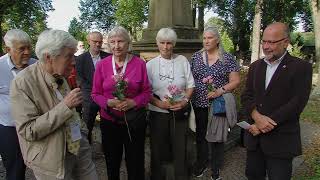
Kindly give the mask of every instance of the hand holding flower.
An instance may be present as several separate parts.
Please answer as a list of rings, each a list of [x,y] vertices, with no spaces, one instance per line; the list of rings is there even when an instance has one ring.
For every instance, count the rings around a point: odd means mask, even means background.
[[[216,91],[212,91],[208,92],[207,97],[209,99],[217,98],[218,97],[224,94],[224,92],[219,88],[219,89],[214,90]]]
[[[182,109],[188,104],[187,101],[183,100],[181,101],[176,102],[172,105],[170,105],[169,109],[173,111],[177,111],[181,109]]]
[[[130,109],[135,107],[136,105],[135,101],[134,100],[129,98],[125,98],[122,102],[121,100],[120,103],[116,106],[116,110],[117,109],[120,111],[126,111]]]
[[[162,109],[169,109],[171,105],[169,101],[170,100],[165,100],[163,101],[160,100],[156,101],[156,106]]]
[[[215,90],[213,82],[213,80],[212,76],[208,76],[204,78],[203,78],[202,82],[207,85],[207,88],[208,92],[211,92]]]
[[[112,99],[108,99],[107,104],[107,106],[112,108],[116,108],[117,105],[120,104],[121,101],[116,98]]]

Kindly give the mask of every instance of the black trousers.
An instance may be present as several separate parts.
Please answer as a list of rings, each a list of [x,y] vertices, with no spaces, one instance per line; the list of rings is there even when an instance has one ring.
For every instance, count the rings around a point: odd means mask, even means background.
[[[87,126],[88,130],[88,139],[90,144],[91,144],[92,138],[92,132],[94,125],[97,114],[98,113],[100,108],[95,102],[91,101],[92,102],[84,102],[83,105],[83,111],[82,115],[83,119]]]
[[[4,166],[6,170],[6,179],[9,180],[24,180],[25,178],[25,171],[26,167],[24,163],[20,148],[18,139],[15,127],[12,127],[0,125],[0,153]]]
[[[214,175],[219,175],[219,170],[221,170],[223,164],[224,156],[224,142],[210,142],[209,144],[211,152],[211,168]]]
[[[248,180],[265,180],[266,172],[269,180],[289,180],[291,179],[292,169],[292,158],[277,158],[268,156],[263,153],[260,147],[256,147],[258,148],[254,151],[251,151],[247,150],[246,172],[246,177],[247,175]]]
[[[197,159],[197,165],[202,166],[202,167],[206,166],[208,159],[208,143],[205,137],[206,137],[208,120],[208,108],[204,108],[198,107],[193,106],[194,111],[195,115],[196,129],[196,139]]]
[[[131,136],[132,138],[132,142],[130,142],[126,126],[125,124],[117,124],[108,120],[101,118],[101,123],[100,125],[102,137],[102,144],[106,162],[107,168],[108,180],[120,180],[120,168],[124,149],[126,165],[127,169],[128,176],[128,180],[145,180],[144,161],[144,157],[145,153],[144,149],[145,139],[145,125],[134,129],[130,129]]]
[[[167,179],[184,180],[188,179],[187,164],[187,132],[189,112],[185,116],[177,115],[173,119],[173,113],[165,113],[150,111],[150,116],[151,150],[151,180],[163,180]],[[173,164],[172,177],[166,173],[164,168],[166,164]]]

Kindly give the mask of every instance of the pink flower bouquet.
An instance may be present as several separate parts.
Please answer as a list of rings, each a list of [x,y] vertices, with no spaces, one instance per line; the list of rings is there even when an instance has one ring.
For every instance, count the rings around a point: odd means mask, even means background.
[[[215,90],[214,83],[213,85],[213,80],[212,76],[208,76],[204,78],[203,78],[202,82],[207,85],[207,88],[208,92],[211,92]]]
[[[180,101],[184,98],[184,91],[180,89],[180,88],[175,85],[169,85],[167,89],[168,89],[169,93],[169,95],[166,95],[166,98],[169,100],[170,104],[174,104],[175,102]]]

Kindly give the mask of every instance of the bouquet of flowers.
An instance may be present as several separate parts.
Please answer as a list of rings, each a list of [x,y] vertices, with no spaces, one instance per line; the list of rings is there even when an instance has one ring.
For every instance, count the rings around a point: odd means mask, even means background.
[[[166,95],[166,97],[169,101],[170,104],[175,104],[175,102],[180,101],[184,98],[184,93],[183,93],[184,91],[180,89],[180,88],[175,85],[169,85],[167,88],[169,92],[169,95]]]
[[[115,90],[113,91],[112,95],[120,100],[124,100],[126,97],[126,92],[128,85],[128,80],[126,79],[124,79],[124,75],[121,73],[118,74],[113,76],[114,81],[116,82],[115,86]]]
[[[126,93],[128,85],[128,80],[126,79],[124,79],[124,77],[123,73],[120,73],[115,75],[114,74],[113,78],[116,83],[115,85],[115,89],[112,94],[115,97],[119,100],[122,101],[124,101],[126,97]],[[130,131],[126,116],[126,114],[124,111],[124,119],[127,129],[127,130],[129,137],[131,143],[132,141],[132,140]]]
[[[215,86],[214,88],[213,80],[212,76],[208,76],[204,78],[203,78],[202,82],[207,85],[207,88],[208,92],[216,91],[215,90]]]

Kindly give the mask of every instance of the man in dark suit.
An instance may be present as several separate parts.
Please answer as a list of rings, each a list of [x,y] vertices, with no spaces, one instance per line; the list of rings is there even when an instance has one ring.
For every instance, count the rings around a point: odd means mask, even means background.
[[[87,39],[89,46],[89,51],[82,54],[76,57],[76,69],[79,81],[80,81],[80,85],[84,100],[82,104],[83,108],[83,119],[86,123],[89,131],[88,135],[88,139],[91,144],[92,131],[94,124],[97,113],[99,110],[99,106],[92,100],[91,95],[92,86],[93,78],[94,73],[97,62],[111,54],[101,51],[102,41],[103,43],[103,35],[99,32],[92,32],[88,34]]]
[[[289,43],[289,28],[283,23],[276,22],[269,25],[264,31],[262,39],[262,47],[265,57],[251,64],[247,78],[246,87],[241,98],[242,103],[248,114],[249,118],[248,123],[252,125],[245,133],[244,139],[247,150],[246,175],[249,180],[260,180],[265,179],[266,171],[270,180],[290,180],[292,171],[292,159],[302,153],[301,144],[299,118],[308,100],[311,88],[312,78],[312,67],[308,62],[292,56],[286,50]]]

